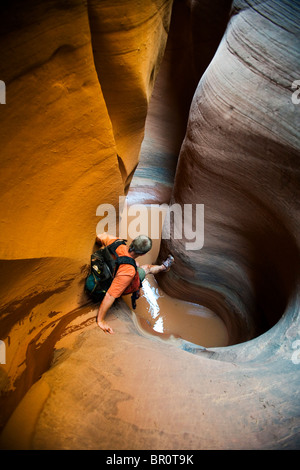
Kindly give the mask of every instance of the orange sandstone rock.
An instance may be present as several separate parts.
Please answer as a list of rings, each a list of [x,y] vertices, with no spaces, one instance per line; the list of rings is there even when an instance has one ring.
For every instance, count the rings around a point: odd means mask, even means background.
[[[94,244],[97,223],[96,208],[103,203],[117,204],[127,189],[132,171],[137,164],[149,99],[166,41],[172,1],[148,2],[123,1],[113,2],[84,2],[80,0],[39,2],[30,1],[25,4],[16,0],[3,7],[0,77],[6,84],[6,103],[0,109],[1,173],[0,231],[1,249],[1,299],[0,338],[6,342],[7,364],[1,367],[1,388],[5,393],[5,405],[1,406],[0,426],[30,386],[49,365],[58,327],[65,316],[88,301],[83,292],[84,269]]]
[[[165,48],[168,33],[173,0],[159,0],[155,2],[148,0],[135,1],[129,0],[116,2],[91,0],[88,5],[95,65],[113,127],[120,167],[124,183],[127,191],[137,164],[141,145],[144,135],[144,127],[149,101]]]
[[[148,103],[166,41],[172,1],[162,2],[157,5],[150,1],[141,3],[141,9],[133,2],[89,2],[87,7],[81,1],[68,2],[68,7],[61,7],[54,1],[30,10],[16,9],[14,3],[4,11],[6,40],[1,49],[2,66],[0,74],[7,87],[7,104],[1,108],[2,169],[1,174],[1,257],[7,259],[53,256],[87,257],[90,252],[97,222],[96,207],[103,202],[116,204],[130,181],[129,177],[138,161]]]

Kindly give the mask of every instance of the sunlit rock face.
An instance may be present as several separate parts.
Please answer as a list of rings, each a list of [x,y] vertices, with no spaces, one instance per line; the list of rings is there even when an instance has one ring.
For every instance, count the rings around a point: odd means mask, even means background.
[[[202,302],[219,313],[227,323],[232,342],[241,342],[257,336],[275,324],[295,300],[299,270],[299,106],[292,102],[292,84],[299,76],[299,7],[293,2],[234,2],[231,20],[217,52],[197,87],[191,107],[185,140],[181,149],[171,203],[187,204],[192,203],[204,204],[204,245],[201,250],[189,251],[185,249],[186,240],[164,241],[161,256],[170,251],[176,254],[176,264],[167,279],[161,275],[161,284],[167,292]]]
[[[2,9],[0,78],[6,83],[6,105],[1,107],[0,141],[1,145],[1,297],[0,338],[6,342],[7,364],[1,377],[1,388],[6,393],[1,411],[1,427],[15,405],[31,385],[50,364],[53,347],[54,331],[66,314],[88,301],[83,292],[84,269],[93,248],[99,218],[96,214],[97,207],[102,203],[118,204],[119,197],[126,193],[133,171],[138,162],[148,104],[156,74],[166,42],[171,13],[172,1],[118,1],[69,1],[27,2],[11,1]],[[30,351],[36,342],[45,346],[29,360]]]
[[[121,2],[89,2],[75,1],[68,2],[32,2],[25,10],[21,2],[12,2],[4,9],[2,30],[5,38],[1,45],[1,78],[7,86],[7,105],[1,109],[2,170],[1,175],[2,198],[1,203],[1,257],[7,259],[49,256],[85,257],[90,251],[97,221],[96,208],[101,203],[116,203],[130,181],[129,175],[137,164],[149,98],[167,38],[167,32],[171,11],[171,1],[159,2],[143,1],[138,9],[135,1]],[[72,235],[72,243],[67,242]]]
[[[113,337],[103,334],[95,324],[96,307],[89,305],[83,291],[84,276],[95,235],[97,205],[118,202],[118,196],[127,192],[138,157],[150,96],[166,41],[172,1],[103,1],[33,2],[11,2],[2,13],[1,78],[7,85],[7,104],[1,108],[2,177],[1,222],[1,303],[0,332],[6,346],[6,365],[1,366],[1,428],[6,424],[0,439],[1,449],[299,449],[299,293],[296,287],[298,263],[297,177],[299,106],[291,101],[291,83],[300,78],[297,36],[298,13],[295,2],[234,2],[233,13],[218,51],[213,55],[227,24],[230,1],[175,0],[169,44],[151,106],[148,139],[142,143],[147,160],[139,175],[146,181],[154,165],[156,169],[151,176],[165,186],[160,196],[168,202],[172,178],[176,174],[171,202],[205,204],[204,248],[191,252],[185,250],[185,240],[163,242],[161,256],[172,251],[177,259],[172,269],[160,282],[169,294],[205,304],[225,319],[233,346],[204,350],[186,342],[161,342],[140,334],[124,304],[114,305],[109,320],[116,333]]]
[[[122,2],[117,2],[92,0],[88,2],[88,7],[95,66],[113,126],[121,174],[127,191],[137,163],[144,134],[144,126],[150,98],[164,52],[168,34],[173,0],[159,0],[155,2],[126,0]]]
[[[7,259],[59,256],[77,257],[90,249],[90,242],[86,234],[92,235],[95,225],[95,204],[105,201],[105,193],[113,200],[116,193],[123,192],[123,184],[119,169],[113,131],[94,65],[87,11],[82,2],[69,2],[64,8],[64,3],[50,2],[26,8],[12,2],[4,11],[4,23],[5,39],[1,45],[1,74],[7,86],[7,104],[1,111],[2,170],[1,175],[1,257]]]

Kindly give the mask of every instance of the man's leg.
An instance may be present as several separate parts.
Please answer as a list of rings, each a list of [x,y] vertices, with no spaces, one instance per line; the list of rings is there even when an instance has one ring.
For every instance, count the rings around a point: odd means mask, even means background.
[[[159,273],[165,271],[169,270],[170,266],[173,264],[174,260],[173,256],[171,255],[169,255],[167,259],[160,265],[144,265],[140,267],[145,271],[146,276],[148,274],[152,274],[154,275]]]
[[[140,267],[145,271],[146,276],[148,274],[157,274],[162,271],[164,271],[167,269],[162,265],[153,265],[147,264]]]

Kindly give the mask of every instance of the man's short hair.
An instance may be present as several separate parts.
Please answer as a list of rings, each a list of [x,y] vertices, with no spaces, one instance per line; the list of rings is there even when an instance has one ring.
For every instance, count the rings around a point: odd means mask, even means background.
[[[137,254],[141,254],[140,255],[147,253],[152,247],[152,239],[145,235],[140,235],[134,239],[131,243],[129,249],[129,253],[133,251]]]

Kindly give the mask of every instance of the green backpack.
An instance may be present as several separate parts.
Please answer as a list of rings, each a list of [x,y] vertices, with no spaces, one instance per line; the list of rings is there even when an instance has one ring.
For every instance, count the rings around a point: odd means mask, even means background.
[[[128,256],[120,256],[115,252],[119,245],[126,245],[126,240],[117,240],[109,245],[98,250],[91,255],[91,272],[87,277],[85,283],[85,290],[94,302],[102,301],[114,278],[120,265],[123,264],[130,264],[137,270],[135,260]]]

